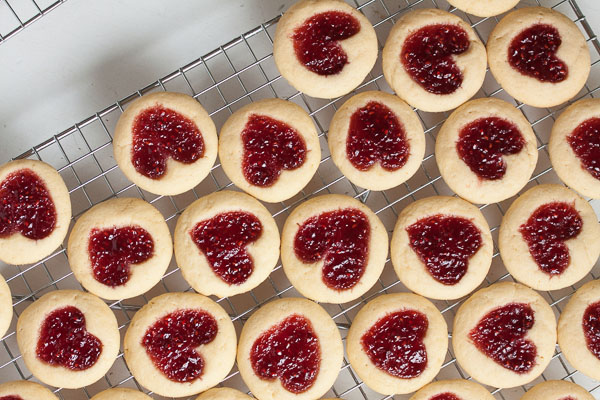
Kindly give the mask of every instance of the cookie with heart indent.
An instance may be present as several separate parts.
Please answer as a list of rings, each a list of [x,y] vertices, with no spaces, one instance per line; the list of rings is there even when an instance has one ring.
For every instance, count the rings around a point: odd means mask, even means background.
[[[0,399],[7,400],[58,400],[58,397],[53,392],[39,384],[34,382],[21,380],[22,381],[11,381],[0,384]]]
[[[128,388],[110,388],[112,389],[105,390],[93,396],[90,400],[152,400],[152,398],[140,391]]]
[[[454,379],[452,380],[441,380],[430,383],[415,393],[409,400],[493,400],[494,396],[486,389],[482,386],[473,381],[462,379]]]
[[[521,400],[589,400],[593,400],[596,398],[582,387],[572,382],[561,380],[550,380],[538,384],[531,388],[521,397]]]

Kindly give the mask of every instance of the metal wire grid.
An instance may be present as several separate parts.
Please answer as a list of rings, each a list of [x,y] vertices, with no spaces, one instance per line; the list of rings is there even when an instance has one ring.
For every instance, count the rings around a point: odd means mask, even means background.
[[[18,33],[66,1],[67,0],[0,0],[0,45],[12,36]]]
[[[75,219],[93,205],[115,196],[140,197],[152,203],[162,212],[172,232],[178,215],[194,200],[213,191],[233,188],[217,161],[208,178],[191,191],[174,197],[156,196],[140,189],[128,181],[117,167],[112,155],[112,131],[123,109],[138,96],[158,90],[178,91],[191,94],[203,104],[219,128],[231,113],[250,102],[269,97],[280,97],[296,102],[310,113],[319,129],[323,157],[316,175],[302,192],[288,201],[267,205],[280,227],[292,208],[306,198],[327,193],[344,193],[358,198],[376,212],[391,234],[399,210],[416,199],[436,195],[452,194],[439,175],[433,153],[436,133],[449,113],[436,114],[417,112],[425,128],[427,149],[421,168],[408,182],[396,188],[381,192],[371,192],[351,184],[332,164],[326,143],[326,131],[333,113],[350,95],[331,101],[310,98],[292,88],[279,75],[272,58],[272,39],[278,17],[267,22],[73,126],[17,157],[43,160],[57,168],[69,188]],[[55,253],[30,266],[0,266],[13,294],[15,316],[10,330],[0,343],[0,380],[7,381],[13,379],[35,380],[22,361],[16,342],[14,329],[17,317],[33,301],[49,291],[70,288],[83,290],[68,268],[65,247],[61,246]],[[470,22],[484,42],[499,18],[480,19],[465,14],[449,6],[445,0],[368,0],[354,4],[374,23],[381,47],[396,17],[414,8],[437,7],[451,11]],[[527,188],[540,183],[559,182],[550,165],[547,149],[548,137],[552,123],[564,107],[537,109],[515,102],[500,88],[488,71],[484,85],[477,97],[494,96],[513,102],[531,122],[538,139],[539,159],[537,168]],[[277,297],[299,296],[278,265],[267,280],[251,292],[217,301],[229,312],[239,335],[243,323],[254,310],[266,302]],[[577,98],[594,97],[600,87],[600,44],[574,0],[533,0],[539,5],[551,7],[572,18],[586,36],[592,55],[592,71],[587,84]],[[144,295],[131,299],[109,303],[116,315],[123,335],[134,313],[151,298],[165,292],[191,290],[173,260],[161,283]],[[355,314],[365,302],[380,294],[407,290],[397,279],[389,260],[377,284],[359,300],[341,305],[323,305],[339,326],[343,338]],[[524,387],[491,391],[497,399],[517,399],[534,384],[549,379],[567,379],[585,387],[600,399],[600,384],[572,369],[558,349],[543,376]],[[86,388],[75,390],[55,389],[61,399],[87,399],[105,388],[120,386],[142,389],[130,374],[121,353],[104,379]],[[328,396],[349,399],[371,399],[388,398],[372,391],[360,381],[345,357],[339,376]],[[495,243],[499,224],[504,212],[510,204],[511,200],[480,207],[490,224]],[[457,364],[450,347],[438,379],[470,378]],[[491,269],[482,287],[498,281],[512,279],[503,266],[496,245]],[[358,91],[371,90],[391,91],[382,77],[380,60]],[[557,314],[581,282],[572,287],[543,294]],[[434,301],[444,316],[451,331],[454,314],[461,301]],[[248,390],[235,368],[221,384],[244,391]],[[600,274],[599,264],[584,281],[597,278]],[[397,399],[408,399],[409,396],[393,396]]]

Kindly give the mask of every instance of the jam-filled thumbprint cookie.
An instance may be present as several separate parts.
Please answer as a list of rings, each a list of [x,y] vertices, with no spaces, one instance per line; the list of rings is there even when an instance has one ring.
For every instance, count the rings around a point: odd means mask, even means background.
[[[528,7],[513,11],[500,20],[490,35],[487,45],[487,53],[491,72],[503,89],[518,101],[534,107],[551,107],[561,104],[575,96],[584,86],[590,71],[590,56],[586,41],[579,29],[568,17],[552,9],[541,7]]]
[[[521,398],[521,400],[595,400],[594,396],[582,387],[574,383],[563,380],[550,380],[538,384],[526,392]]]
[[[454,379],[452,380],[441,380],[430,383],[415,393],[409,400],[493,400],[494,396],[486,389],[482,386],[472,381],[461,379]]]
[[[10,289],[4,278],[0,274],[0,338],[2,338],[9,328],[11,323],[13,314],[13,310],[12,297]]]
[[[79,388],[87,386],[99,380],[108,372],[119,352],[120,338],[116,317],[107,305],[97,297],[89,293],[75,290],[57,290],[46,294],[25,309],[19,318],[17,325],[17,340],[20,351],[26,366],[37,379],[51,386],[67,388]]]
[[[385,44],[383,52],[383,72],[386,80],[398,96],[412,106],[424,111],[433,112],[447,111],[457,107],[472,97],[482,86],[485,76],[487,64],[485,47],[469,24],[453,14],[437,9],[419,9],[403,15],[394,25]]]
[[[58,397],[51,391],[47,388],[35,382],[20,380],[22,381],[11,381],[0,384],[0,400],[58,400]]]
[[[489,17],[501,14],[516,6],[520,0],[447,0],[451,5],[467,13],[481,17]]]
[[[237,357],[237,364],[242,378],[254,395],[261,400],[282,400],[291,399],[314,400],[319,398],[330,389],[337,377],[343,360],[343,345],[337,326],[326,311],[319,305],[309,300],[301,298],[283,298],[271,302],[263,306],[252,315],[244,325],[240,338]]]
[[[141,188],[149,192],[161,195],[176,195],[191,189],[200,183],[209,173],[216,159],[218,150],[218,141],[215,124],[200,103],[190,96],[181,93],[157,92],[140,97],[131,103],[119,118],[114,134],[113,149],[116,162],[127,178]]]
[[[93,396],[90,400],[152,400],[152,398],[140,391],[128,388],[114,388],[105,390]]]
[[[221,387],[217,388],[214,388],[207,391],[198,396],[195,400],[253,400],[253,398],[244,393],[234,389],[225,387]]]
[[[10,264],[20,265],[36,262],[49,255],[63,242],[69,227],[71,216],[71,204],[68,190],[63,180],[57,171],[49,165],[40,161],[26,159],[8,162],[0,167],[0,260]]]
[[[590,204],[574,192],[561,185],[548,184],[532,187],[512,203],[501,222],[498,244],[501,256],[505,266],[515,279],[537,290],[556,290],[570,286],[585,277],[593,267],[600,254],[600,227],[595,213]]]
[[[286,11],[278,23],[273,45],[274,60],[282,76],[296,89],[310,96],[320,98],[332,98],[344,95],[357,87],[365,78],[375,64],[378,53],[378,45],[375,31],[368,19],[360,12],[342,0],[301,0]]]

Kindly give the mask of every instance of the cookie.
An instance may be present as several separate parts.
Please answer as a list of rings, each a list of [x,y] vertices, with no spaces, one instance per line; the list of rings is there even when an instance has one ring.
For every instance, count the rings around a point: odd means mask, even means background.
[[[496,203],[516,195],[528,182],[536,166],[538,155],[536,138],[530,124],[521,112],[509,103],[495,98],[482,98],[467,102],[452,113],[442,126],[436,138],[435,154],[438,167],[441,175],[448,186],[461,197],[475,204]]]
[[[413,292],[434,299],[456,299],[466,295],[479,286],[485,278],[490,268],[493,252],[493,242],[488,224],[480,210],[473,205],[459,198],[444,196],[435,196],[416,201],[401,211],[397,221],[391,243],[391,259],[397,275],[404,285]]]
[[[57,290],[46,294],[27,307],[19,317],[16,332],[18,346],[26,366],[36,378],[48,385],[72,389],[88,386],[102,378],[108,371],[119,353],[120,337],[116,317],[107,305],[97,297],[85,292],[74,290]]]
[[[137,312],[131,321],[124,338],[124,356],[131,373],[140,384],[155,393],[167,397],[181,397],[193,395],[215,386],[225,378],[234,364],[236,348],[236,333],[229,316],[221,306],[207,297],[192,293],[167,293],[154,298]],[[173,348],[172,343],[177,342],[177,347]]]
[[[225,387],[218,388],[214,388],[207,391],[198,396],[195,400],[249,400],[253,399],[253,398],[237,390]]]
[[[384,225],[368,206],[349,196],[336,194],[315,197],[299,205],[286,220],[282,233],[281,256],[284,272],[291,283],[302,295],[318,302],[333,303],[345,303],[360,297],[374,285],[382,272],[388,253],[388,237]]]
[[[368,19],[360,12],[342,0],[301,0],[286,11],[278,22],[273,44],[273,54],[276,65],[281,74],[293,87],[309,96],[326,99],[341,96],[351,91],[361,84],[374,65],[378,55],[378,44],[375,31]]]
[[[279,258],[279,232],[275,221],[268,210],[258,201],[247,194],[231,191],[222,191],[210,194],[197,200],[188,207],[179,218],[175,230],[175,253],[178,264],[186,281],[198,292],[207,296],[214,295],[225,297],[246,292],[256,287],[266,279],[276,265]]]
[[[172,256],[172,242],[169,229],[161,213],[149,203],[137,198],[115,198],[96,205],[79,217],[70,235],[67,250],[70,266],[76,278],[87,290],[100,297],[111,300],[131,298],[145,293],[158,283],[166,271]]]
[[[231,115],[222,127],[219,139],[219,156],[223,170],[229,178],[236,186],[262,201],[273,203],[288,199],[298,193],[312,178],[320,163],[321,153],[319,141],[313,120],[300,106],[289,101],[278,99],[264,99],[244,106]]]
[[[11,292],[9,287],[4,279],[0,274],[0,340],[5,334],[9,328],[12,320],[13,312],[13,308]]]
[[[594,400],[594,397],[586,390],[582,387],[574,383],[562,380],[550,380],[538,384],[526,392],[521,398],[521,400],[566,400],[570,399],[583,400]]]
[[[412,106],[424,111],[433,112],[447,111],[457,107],[472,97],[482,86],[485,76],[487,64],[485,48],[471,26],[456,15],[437,9],[418,9],[401,16],[390,32],[383,50],[383,71],[385,79],[399,97]]]
[[[472,381],[461,379],[456,379],[452,380],[441,380],[433,382],[427,385],[414,394],[409,400],[493,400],[494,396],[486,389],[482,386]]]
[[[208,175],[217,157],[218,143],[216,128],[211,118],[197,100],[185,94],[168,92],[158,92],[142,96],[129,104],[119,119],[114,132],[113,145],[114,157],[119,167],[128,179],[144,190],[159,195],[174,195],[182,193],[195,187]]]
[[[568,17],[549,8],[539,7],[526,7],[512,12],[503,17],[490,34],[487,44],[488,61],[492,74],[506,92],[520,102],[536,107],[551,107],[561,104],[578,94],[587,80],[590,70],[590,55],[586,41],[579,29]]]
[[[91,400],[152,400],[152,398],[142,392],[133,389],[125,388],[112,388],[101,392],[92,397]]]
[[[519,2],[519,0],[447,0],[451,5],[467,13],[482,17],[489,17],[501,14],[516,6]]]
[[[336,325],[327,312],[319,305],[309,300],[301,298],[282,298],[268,303],[252,314],[242,329],[238,348],[237,365],[243,380],[254,395],[261,400],[318,399],[330,389],[337,377],[343,360],[343,347],[340,335]]]
[[[58,397],[53,392],[37,383],[22,380],[20,381],[11,381],[0,384],[0,399],[13,400],[58,400]]]
[[[502,282],[480,290],[475,293],[461,305],[455,316],[452,341],[455,356],[461,368],[474,379],[483,384],[499,388],[509,388],[527,384],[540,376],[551,360],[554,353],[556,341],[556,320],[551,308],[541,295],[521,284],[510,282]]]
[[[556,290],[570,286],[585,277],[593,267],[600,254],[600,228],[595,212],[589,203],[572,191],[560,185],[548,184],[533,187],[514,201],[504,216],[500,226],[498,244],[504,265],[515,279],[537,290]]]
[[[425,152],[425,138],[419,117],[406,103],[396,96],[381,91],[368,91],[355,95],[343,104],[336,112],[330,124],[328,134],[328,143],[333,162],[350,181],[360,187],[372,190],[385,190],[399,185],[413,176],[420,166]]]
[[[62,244],[69,227],[71,216],[71,204],[68,190],[62,178],[56,170],[46,163],[39,161],[23,159],[9,162],[0,167],[0,216],[0,260],[10,264],[19,265],[33,263],[38,261],[51,254],[56,248]]]

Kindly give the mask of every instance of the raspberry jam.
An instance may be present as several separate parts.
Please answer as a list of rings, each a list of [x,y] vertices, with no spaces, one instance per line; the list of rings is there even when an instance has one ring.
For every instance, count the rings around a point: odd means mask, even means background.
[[[480,320],[476,327],[472,329],[469,335],[478,349],[503,367],[519,374],[528,372],[535,364],[537,349],[533,342],[525,338],[526,334],[533,326],[535,321],[534,312],[530,305],[522,303],[511,303],[492,310]]]
[[[476,120],[461,128],[456,145],[457,152],[462,161],[466,163],[472,172],[482,179],[489,180],[501,179],[506,173],[506,164],[502,155],[510,155],[519,153],[524,147],[525,141],[516,125],[504,119],[496,117],[488,117]]]
[[[319,340],[314,331],[311,322],[303,316],[295,314],[288,317],[277,325],[273,326],[259,336],[254,343],[251,350],[250,359],[253,370],[260,379],[271,381],[279,378],[283,387],[294,394],[303,393],[312,387],[318,375],[321,358]]]
[[[364,273],[368,258],[368,253],[370,233],[370,227],[368,218],[361,210],[350,208],[326,212],[308,219],[299,227],[294,240],[294,250],[297,257],[304,263],[314,263],[324,259],[322,276],[323,282],[329,287],[336,290],[342,290],[351,288],[356,285]]]
[[[446,393],[443,393],[435,395],[428,400],[463,400],[454,394],[449,392],[444,392]]]
[[[450,94],[454,92],[462,85],[463,75],[452,56],[461,54],[468,50],[470,44],[467,32],[457,25],[445,24],[435,24],[426,26],[410,34],[404,43],[401,53],[401,59],[405,69],[414,81],[427,91],[434,94]]]
[[[262,233],[262,224],[256,216],[246,212],[228,212],[219,214],[208,220],[199,222],[190,232],[192,239],[205,256],[213,270],[223,281],[231,285],[238,285],[246,282],[252,273],[254,266],[253,260],[246,250],[247,245],[258,240]]]
[[[427,352],[423,341],[428,329],[428,318],[423,314],[415,310],[405,310],[391,313],[377,321],[361,338],[362,347],[371,361],[375,366],[391,375],[399,378],[408,379],[420,376],[427,366]]]
[[[293,170],[302,166],[305,162],[307,150],[304,140],[292,127],[285,123],[266,116],[253,114],[249,118],[247,123],[242,133],[242,138],[244,149],[242,165],[244,175],[247,181],[254,185],[264,187],[272,186],[277,180],[283,170]]]
[[[0,397],[0,400],[23,400],[22,397],[21,397],[17,395],[7,395],[9,396],[4,396]]]
[[[102,284],[109,286],[114,287],[126,284],[129,280],[131,275],[130,266],[133,264],[139,264],[151,258],[154,253],[154,243],[150,234],[144,229],[138,226],[129,226],[118,228],[116,227],[104,229],[92,229],[88,244],[88,251],[95,279]]]
[[[564,202],[554,202],[545,204],[537,208],[531,215],[525,224],[521,225],[519,230],[527,244],[531,255],[542,271],[552,276],[561,274],[568,266],[570,262],[569,249],[563,241],[577,237],[582,228],[583,222],[579,214],[572,205]]]
[[[141,343],[154,364],[169,380],[182,383],[194,381],[202,375],[204,368],[204,358],[196,351],[199,346],[212,342],[218,333],[218,324],[214,317],[206,311],[187,309],[172,312],[164,316],[148,328],[143,337]]]
[[[582,324],[588,350],[594,354],[600,360],[600,302],[589,304],[584,313]]]
[[[337,11],[329,11],[313,15],[294,31],[292,38],[296,57],[308,70],[323,76],[338,74],[348,62],[347,55],[338,42],[355,35],[360,31],[360,24],[358,20],[348,13]]]
[[[566,79],[568,75],[568,69],[566,65],[563,61],[556,57],[556,52],[561,44],[561,38],[557,29],[550,25],[544,24],[536,24],[524,30],[513,39],[508,50],[508,61],[511,66],[522,74],[536,79],[542,82],[548,82],[555,83],[560,82]]]
[[[587,120],[582,123],[573,131],[571,135],[567,136],[567,141],[575,154],[581,161],[582,167],[586,169],[593,177],[600,180],[600,118],[595,117]]]
[[[0,238],[5,238],[15,233],[19,232],[27,238],[34,240],[42,240],[51,234],[56,226],[57,216],[54,203],[46,186],[40,177],[30,169],[22,169],[10,173],[0,184]]]
[[[102,344],[100,340],[86,330],[86,323],[84,314],[77,308],[73,306],[68,306],[54,311],[47,315],[42,324],[36,350],[37,358],[51,365],[61,366],[73,371],[85,371],[96,363],[102,351]]]
[[[410,149],[403,126],[391,109],[379,102],[372,101],[354,112],[351,117],[346,145],[346,155],[354,167],[362,171],[369,170],[375,163],[380,162],[381,167],[388,171],[395,171],[404,166],[410,154]]]
[[[409,238],[409,244],[411,248],[425,265],[430,275],[442,284],[449,285],[457,284],[467,272],[469,259],[473,255],[481,248],[482,240],[480,231],[472,222],[465,218],[438,214],[419,220],[406,228]]]
[[[166,162],[169,157],[181,163],[190,164],[204,156],[205,146],[201,132],[193,121],[174,110],[157,105],[144,110],[137,115],[133,123],[132,130],[133,136],[132,163],[137,172],[151,179],[160,179],[166,172]]]

